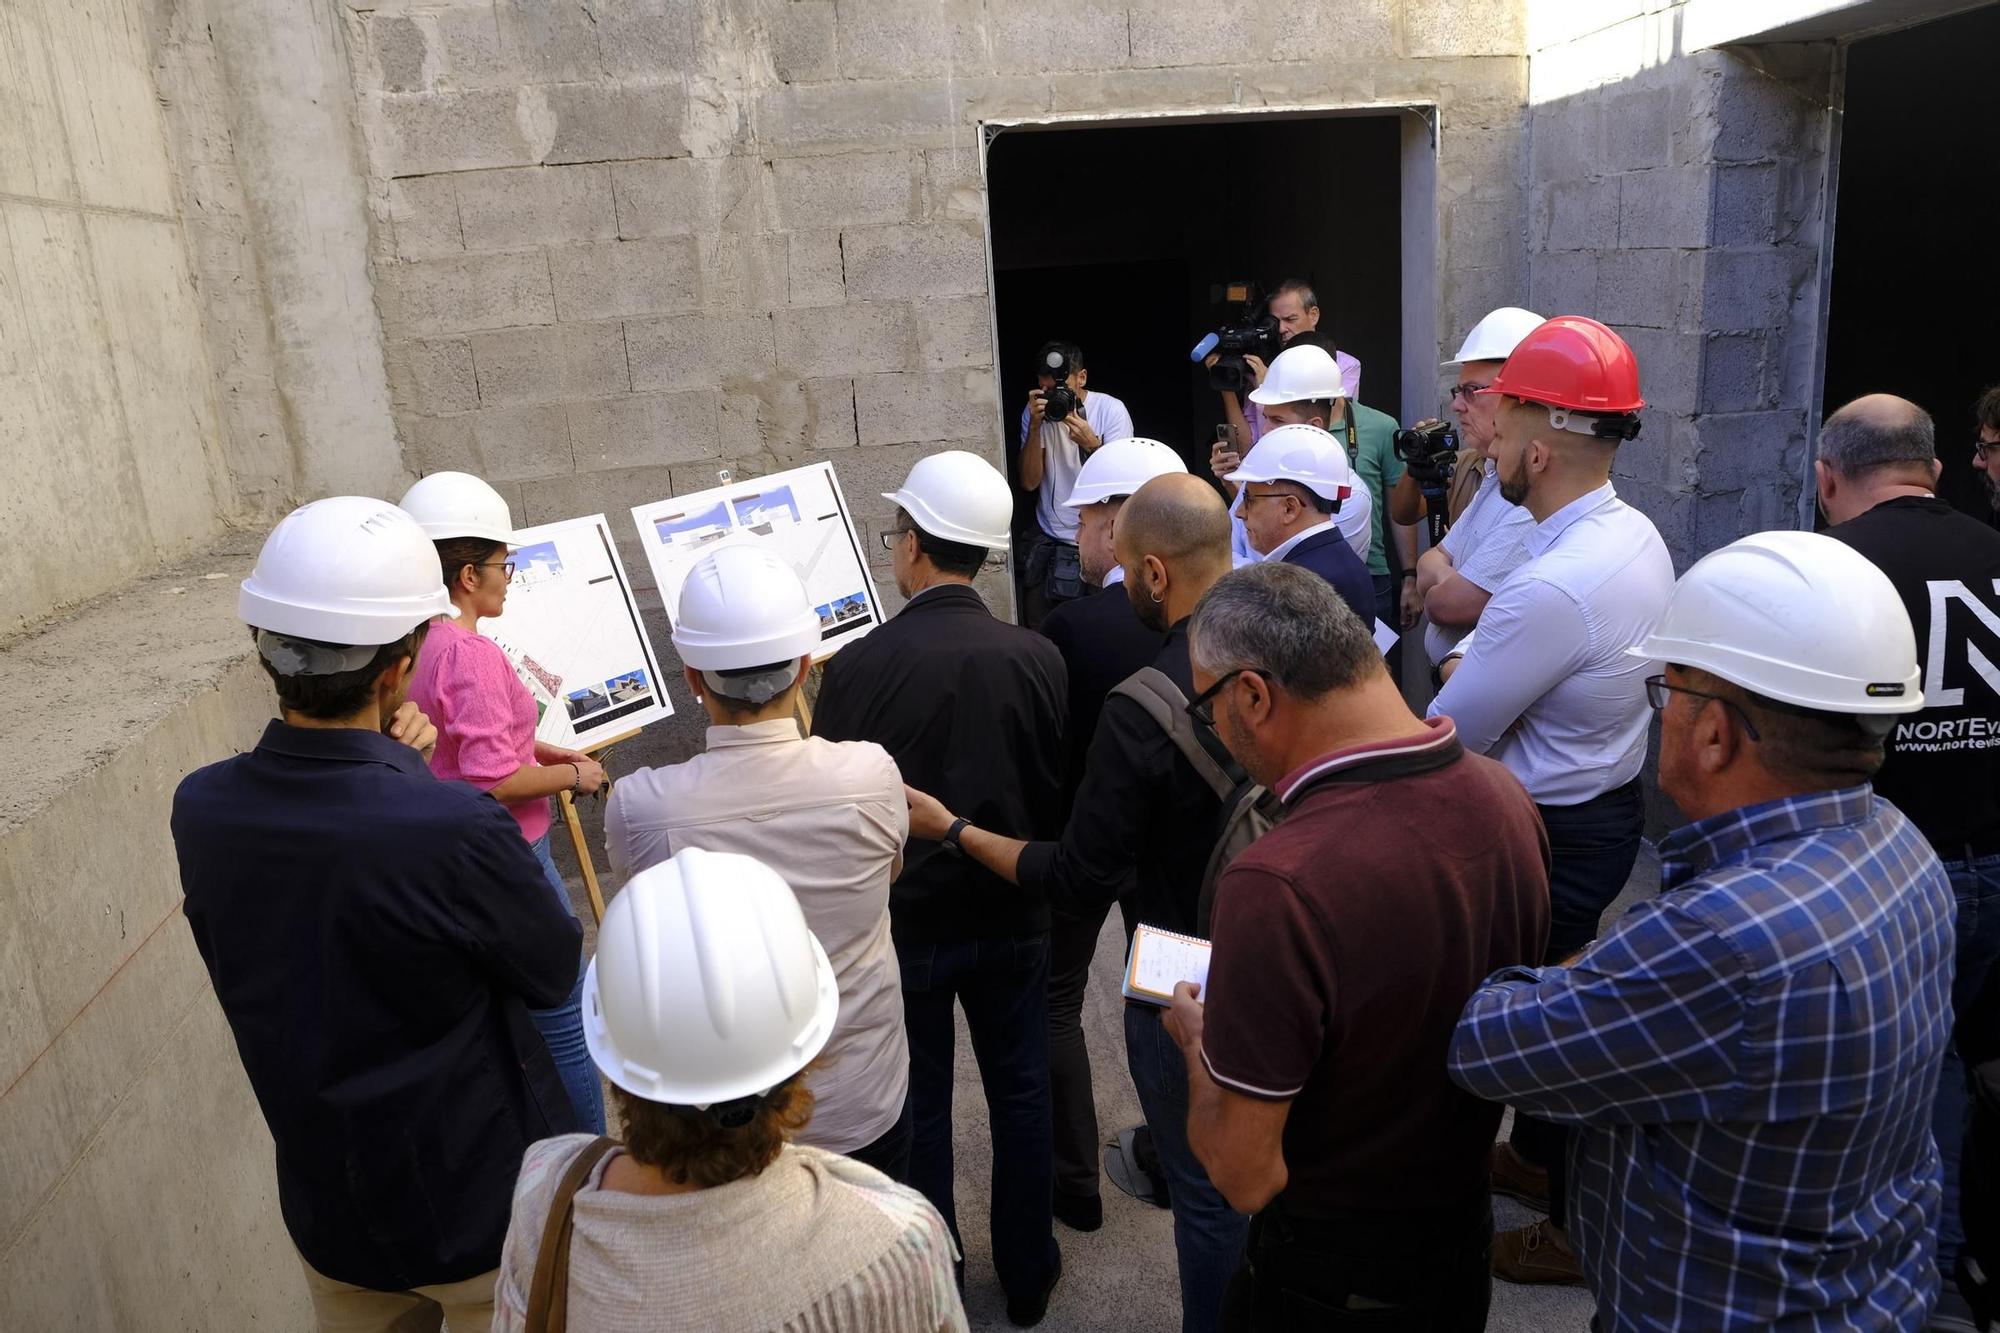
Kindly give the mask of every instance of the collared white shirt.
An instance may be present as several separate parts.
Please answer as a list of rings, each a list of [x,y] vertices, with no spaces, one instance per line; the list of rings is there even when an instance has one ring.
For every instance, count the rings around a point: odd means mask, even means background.
[[[1428,714],[1451,716],[1467,749],[1487,754],[1510,769],[1539,804],[1573,806],[1619,786],[1636,776],[1644,761],[1650,714],[1643,683],[1652,665],[1626,656],[1625,650],[1643,640],[1664,613],[1675,580],[1671,559],[1651,520],[1620,501],[1609,481],[1537,524],[1527,543],[1528,558],[1489,601],[1456,672],[1432,704]]]
[[[1109,569],[1099,587],[1107,588],[1121,584],[1125,581],[1125,575],[1122,566],[1114,563]]]
[[[1070,436],[1064,423],[1044,423],[1040,429],[1044,463],[1042,482],[1037,490],[1036,515],[1041,531],[1063,542],[1076,543],[1078,533],[1078,511],[1065,505],[1074,487],[1084,459],[1081,448]],[[1133,427],[1129,412],[1119,398],[1095,391],[1086,391],[1081,405],[1085,421],[1102,443],[1133,435]],[[1019,435],[1025,446],[1028,433],[1029,412],[1023,407]]]
[[[1349,495],[1342,502],[1338,513],[1328,516],[1366,566],[1372,540],[1372,493],[1358,474],[1351,474]],[[1231,537],[1233,566],[1237,568],[1262,560],[1283,559],[1277,552],[1262,556],[1251,546],[1241,514],[1245,491],[1240,485],[1230,508],[1232,531]]]
[[[1496,465],[1490,458],[1483,460],[1481,479],[1474,495],[1439,545],[1451,558],[1455,572],[1490,595],[1527,559],[1527,543],[1536,526],[1530,511],[1501,497]],[[1426,620],[1425,647],[1432,664],[1438,664],[1459,644],[1472,627],[1443,626]]]
[[[1282,541],[1269,552],[1264,554],[1260,558],[1263,563],[1281,563],[1302,541],[1319,533],[1331,524],[1330,516],[1328,520],[1315,524],[1296,533]]]
[[[618,882],[689,847],[751,855],[773,868],[788,883],[832,963],[841,996],[835,1031],[808,1080],[818,1106],[800,1141],[838,1152],[865,1147],[895,1125],[907,1094],[909,1062],[897,959],[890,933],[889,892],[909,830],[901,774],[886,752],[875,743],[802,738],[795,720],[784,718],[738,726],[710,726],[706,751],[680,764],[638,771],[617,779],[604,820],[612,873]]]

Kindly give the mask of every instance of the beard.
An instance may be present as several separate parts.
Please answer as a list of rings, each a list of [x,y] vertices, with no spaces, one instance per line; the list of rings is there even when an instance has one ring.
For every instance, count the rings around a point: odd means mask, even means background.
[[[1501,497],[1509,503],[1518,506],[1523,505],[1530,491],[1530,480],[1524,454],[1517,459],[1515,468],[1511,473],[1504,471],[1499,472]]]
[[[1148,629],[1163,633],[1170,628],[1167,622],[1163,602],[1155,601],[1149,592],[1133,579],[1127,578],[1122,585],[1137,617]]]
[[[2000,477],[1996,477],[1992,471],[1981,468],[1981,479],[1990,505],[1996,512],[2000,512]]]

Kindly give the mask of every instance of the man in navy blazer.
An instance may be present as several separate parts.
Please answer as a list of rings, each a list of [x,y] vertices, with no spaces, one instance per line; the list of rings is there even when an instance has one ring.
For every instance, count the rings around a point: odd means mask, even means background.
[[[1331,433],[1308,424],[1288,424],[1266,432],[1227,480],[1243,485],[1242,516],[1250,545],[1264,561],[1278,560],[1307,568],[1325,578],[1367,626],[1375,621],[1374,589],[1367,569],[1336,525],[1335,516],[1352,491],[1352,475],[1346,452]]]

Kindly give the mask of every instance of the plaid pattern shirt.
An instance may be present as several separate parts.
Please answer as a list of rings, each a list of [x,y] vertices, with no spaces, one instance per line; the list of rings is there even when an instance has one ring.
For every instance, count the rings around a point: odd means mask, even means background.
[[[1919,1329],[1935,1296],[1940,1167],[1928,1120],[1950,1016],[1954,902],[1943,868],[1914,826],[1866,785],[1744,807],[1682,827],[1662,842],[1663,894],[1635,908],[1569,966],[1497,972],[1467,1003],[1449,1053],[1452,1077],[1470,1091],[1582,1129],[1571,1150],[1570,1233],[1607,1329]]]

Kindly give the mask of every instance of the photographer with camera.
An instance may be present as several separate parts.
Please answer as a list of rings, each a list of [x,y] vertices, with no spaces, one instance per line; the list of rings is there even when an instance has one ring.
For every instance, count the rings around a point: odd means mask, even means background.
[[[1272,359],[1301,335],[1318,333],[1321,312],[1314,289],[1301,279],[1289,278],[1280,283],[1260,309],[1251,283],[1232,283],[1228,289],[1233,299],[1242,299],[1245,309],[1240,321],[1202,339],[1192,358],[1210,369],[1210,383],[1221,395],[1227,436],[1216,443],[1212,462],[1217,476],[1234,468],[1245,451],[1274,423],[1248,395],[1262,385]],[[1354,357],[1336,351],[1328,338],[1321,343],[1339,364],[1346,398],[1357,399],[1361,365]]]
[[[1531,513],[1501,497],[1501,480],[1488,451],[1493,440],[1497,396],[1485,393],[1517,345],[1544,321],[1538,314],[1518,307],[1502,307],[1488,314],[1471,330],[1448,369],[1459,369],[1450,397],[1462,432],[1457,438],[1442,423],[1428,422],[1398,436],[1395,448],[1409,466],[1390,498],[1392,520],[1414,523],[1428,508],[1432,524],[1432,547],[1405,570],[1405,587],[1413,587],[1426,615],[1425,647],[1433,667],[1439,667],[1479,618],[1492,594],[1526,558],[1526,543],[1535,525]],[[1448,505],[1450,528],[1443,532]]]
[[[1023,490],[1036,492],[1036,532],[1021,555],[1022,623],[1036,628],[1056,605],[1076,598],[1085,591],[1078,548],[1078,519],[1076,511],[1065,506],[1086,458],[1106,441],[1134,435],[1130,414],[1120,400],[1108,394],[1090,392],[1082,351],[1074,342],[1050,341],[1042,345],[1036,357],[1038,386],[1029,392],[1022,414],[1018,481]]]

